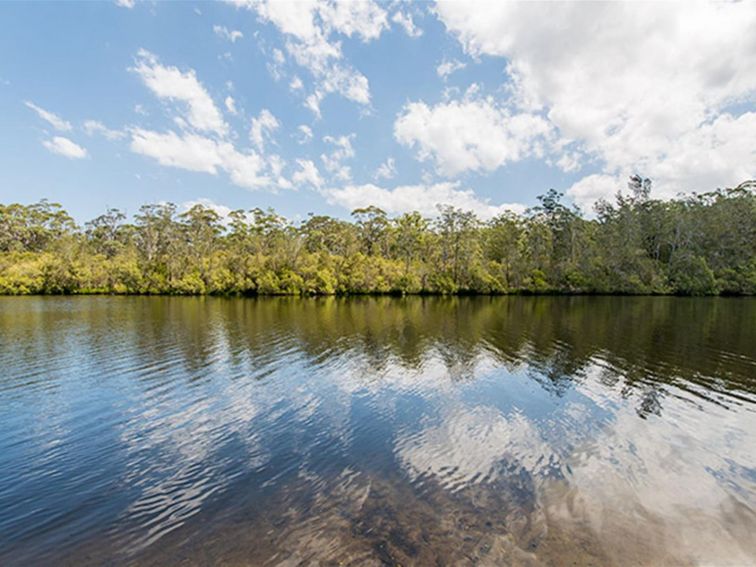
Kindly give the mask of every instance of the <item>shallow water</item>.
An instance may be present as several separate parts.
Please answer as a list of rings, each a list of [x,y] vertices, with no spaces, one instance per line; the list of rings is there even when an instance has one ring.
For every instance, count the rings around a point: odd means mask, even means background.
[[[538,565],[756,564],[756,299],[579,297],[271,299],[100,297],[46,298],[0,298],[0,565],[275,565],[279,564]]]

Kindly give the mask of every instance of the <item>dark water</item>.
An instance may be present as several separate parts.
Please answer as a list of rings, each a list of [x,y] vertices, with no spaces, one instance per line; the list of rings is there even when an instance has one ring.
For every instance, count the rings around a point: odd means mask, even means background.
[[[301,564],[540,565],[755,564],[756,548],[756,299],[606,298],[211,299],[212,298],[76,298],[0,298],[0,565],[297,565]]]

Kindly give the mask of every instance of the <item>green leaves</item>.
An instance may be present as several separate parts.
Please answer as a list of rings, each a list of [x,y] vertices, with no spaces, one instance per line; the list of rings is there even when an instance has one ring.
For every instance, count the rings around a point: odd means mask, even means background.
[[[412,211],[391,219],[382,209],[373,206],[353,211],[354,222],[322,215],[311,215],[297,227],[271,209],[230,212],[224,219],[216,210],[198,203],[180,214],[173,203],[145,204],[130,224],[123,213],[113,208],[79,228],[60,205],[44,201],[31,205],[0,205],[0,294],[61,293],[268,294],[306,295],[360,293],[598,293],[756,294],[756,190],[750,185],[667,201],[650,199],[650,180],[634,175],[630,180],[628,197],[619,193],[615,203],[601,202],[597,218],[587,219],[562,203],[562,194],[550,189],[524,216],[507,213],[484,223],[469,211],[442,205],[435,220]]]

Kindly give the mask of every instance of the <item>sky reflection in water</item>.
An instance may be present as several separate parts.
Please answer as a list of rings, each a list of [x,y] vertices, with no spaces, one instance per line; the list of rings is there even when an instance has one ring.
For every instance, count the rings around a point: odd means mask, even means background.
[[[0,298],[0,564],[49,564],[293,564],[334,561],[357,564],[521,564],[756,563],[756,331],[756,300],[717,298],[467,298],[245,299],[80,297],[76,298]]]

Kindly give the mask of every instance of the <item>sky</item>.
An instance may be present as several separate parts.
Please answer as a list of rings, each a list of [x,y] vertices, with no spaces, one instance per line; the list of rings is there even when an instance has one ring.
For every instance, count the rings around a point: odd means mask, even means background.
[[[490,218],[507,210],[522,212],[551,187],[565,193],[565,199],[589,213],[598,198],[612,198],[634,172],[653,179],[653,195],[662,198],[732,186],[756,177],[756,2],[574,3],[299,1],[164,2],[121,0],[113,2],[0,2],[0,202],[32,203],[44,198],[59,202],[80,222],[93,218],[113,206],[133,215],[145,203],[174,201],[182,210],[200,202],[221,212],[267,206],[296,221],[311,213],[348,217],[352,209],[375,204],[394,216],[414,209],[432,217],[438,204],[450,204]]]

